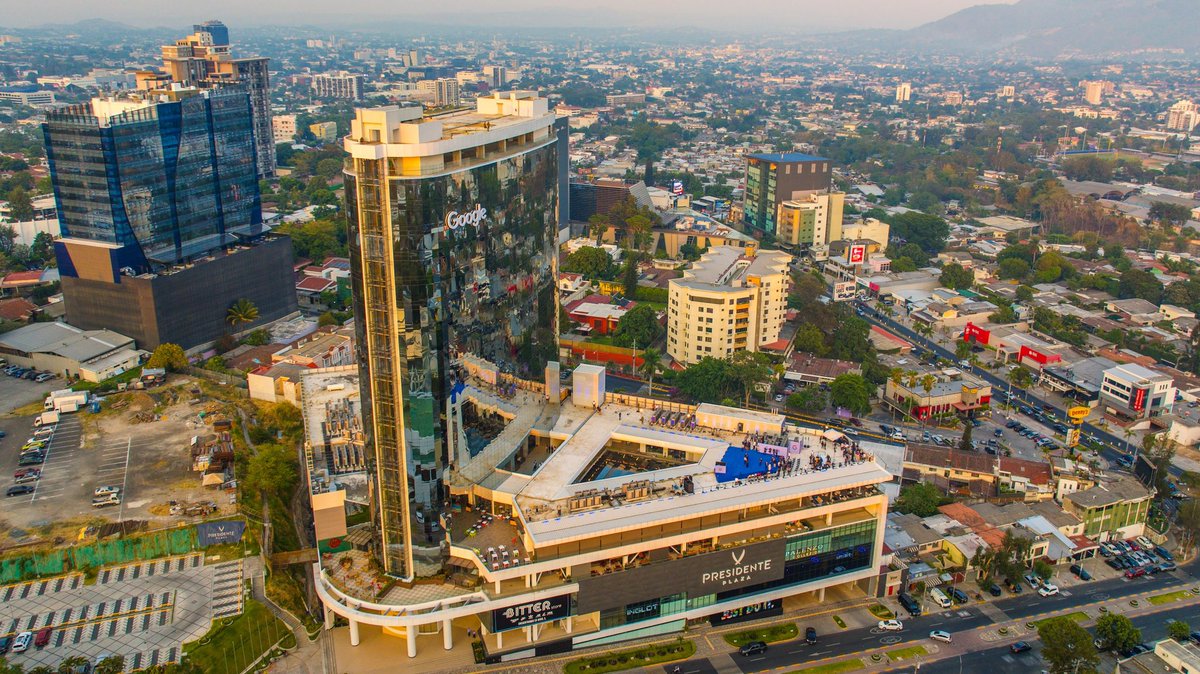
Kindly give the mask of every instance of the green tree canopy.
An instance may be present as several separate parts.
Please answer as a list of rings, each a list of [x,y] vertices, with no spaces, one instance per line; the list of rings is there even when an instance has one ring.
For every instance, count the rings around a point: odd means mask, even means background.
[[[154,351],[146,363],[146,367],[153,368],[161,368],[176,372],[188,367],[188,360],[184,351],[179,345],[171,343],[161,343]]]
[[[1112,180],[1115,166],[1114,162],[1106,158],[1092,155],[1082,155],[1068,158],[1062,162],[1061,167],[1068,180],[1083,181],[1108,182]]]
[[[860,416],[868,414],[870,410],[870,391],[867,383],[863,376],[855,374],[844,374],[835,378],[830,387],[830,395],[832,404],[837,407],[841,407],[849,410],[854,414]]]
[[[1172,620],[1167,626],[1167,637],[1182,643],[1186,643],[1191,632],[1191,628],[1188,623],[1180,620]]]
[[[1181,226],[1187,222],[1191,217],[1191,211],[1186,205],[1156,201],[1152,203],[1148,213],[1149,219],[1173,226]]]
[[[963,290],[971,288],[974,283],[974,273],[957,263],[950,263],[943,267],[939,280],[942,286],[958,290]]]
[[[1104,613],[1097,619],[1096,628],[1096,634],[1104,649],[1119,651],[1129,649],[1142,641],[1142,635],[1140,629],[1136,628],[1127,616],[1111,613]]]
[[[891,230],[891,236],[916,244],[922,248],[926,253],[931,255],[942,251],[949,235],[949,226],[943,218],[934,215],[913,211],[909,211],[896,216],[890,220]]]
[[[828,404],[828,395],[817,386],[807,386],[792,394],[787,398],[786,403],[787,407],[802,412],[810,414],[816,414],[824,411]]]
[[[1090,633],[1071,618],[1061,616],[1040,621],[1037,628],[1038,636],[1042,643],[1042,657],[1050,674],[1086,674],[1095,673],[1099,660]]]
[[[915,515],[921,517],[926,517],[937,514],[939,506],[949,501],[936,486],[930,483],[923,482],[904,486],[901,490],[900,495],[893,504],[893,510],[902,513]]]
[[[259,311],[256,305],[250,300],[246,298],[240,298],[231,305],[227,312],[226,321],[236,330],[239,326],[254,322],[259,318]]]
[[[289,450],[280,445],[272,444],[259,445],[256,453],[250,458],[241,481],[246,488],[266,494],[286,497],[294,485],[297,475],[294,457]]]
[[[811,323],[801,323],[797,329],[793,344],[796,351],[813,354],[817,356],[824,356],[828,351],[825,334],[815,325]]]
[[[701,402],[718,403],[723,399],[737,393],[736,380],[733,379],[728,361],[705,357],[676,375],[674,382],[682,392],[693,399]]]
[[[663,334],[663,329],[658,319],[656,310],[652,306],[645,304],[639,304],[628,311],[619,320],[614,336],[616,342],[621,345],[645,348],[657,342]]]
[[[750,395],[764,384],[770,382],[775,376],[769,356],[760,352],[752,352],[743,350],[734,352],[729,358],[730,372],[739,383],[743,391],[745,403],[748,407]]]
[[[1135,298],[1140,298],[1156,304],[1160,303],[1163,292],[1163,286],[1151,273],[1138,269],[1129,269],[1121,274],[1118,284],[1117,294],[1120,299]]]
[[[569,254],[563,264],[563,271],[578,273],[589,279],[610,279],[612,275],[612,259],[607,251],[598,247],[584,246]]]

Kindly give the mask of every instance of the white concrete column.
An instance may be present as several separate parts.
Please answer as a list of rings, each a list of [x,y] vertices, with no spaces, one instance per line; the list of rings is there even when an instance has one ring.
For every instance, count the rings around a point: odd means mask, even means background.
[[[415,658],[417,654],[417,639],[418,627],[415,625],[408,625],[406,628],[407,654],[409,658]]]
[[[496,641],[497,649],[503,648],[503,632],[495,632]]]
[[[568,635],[572,633],[573,625],[573,616],[568,616],[565,620],[565,631]]]
[[[501,593],[501,581],[497,579],[494,583],[495,592],[497,595]]]
[[[824,602],[825,598],[825,588],[823,587],[818,590],[818,601],[820,602]]]
[[[324,608],[324,629],[329,630],[333,629],[336,615],[334,611],[326,605]]]
[[[452,620],[448,619],[442,620],[442,626],[444,642],[444,650],[451,650],[453,647]]]
[[[359,629],[359,622],[353,619],[349,619],[350,639],[351,646],[356,646],[360,644]]]

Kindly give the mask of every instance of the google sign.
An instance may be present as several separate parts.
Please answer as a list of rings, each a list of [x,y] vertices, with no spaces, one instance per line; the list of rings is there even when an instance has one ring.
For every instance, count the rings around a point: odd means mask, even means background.
[[[488,213],[487,209],[477,204],[474,210],[469,212],[461,213],[457,211],[452,211],[446,214],[444,221],[446,228],[453,230],[469,225],[478,227],[486,218]]]

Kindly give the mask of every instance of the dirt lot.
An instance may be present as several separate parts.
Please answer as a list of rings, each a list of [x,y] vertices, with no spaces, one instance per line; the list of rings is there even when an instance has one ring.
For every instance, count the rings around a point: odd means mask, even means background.
[[[236,508],[231,491],[201,487],[202,473],[192,470],[191,446],[194,436],[201,445],[215,437],[213,419],[229,419],[234,407],[203,392],[187,377],[172,377],[165,387],[108,395],[99,414],[84,411],[63,417],[33,495],[5,498],[0,516],[0,546],[74,537],[82,525],[100,520],[118,521],[143,520],[152,528],[201,518],[171,513],[170,500],[181,504],[216,503],[216,515],[232,513]],[[121,487],[124,495],[121,505],[101,508],[92,507],[92,491],[99,486]],[[9,442],[0,447],[0,466],[10,473],[16,469],[18,442]],[[32,426],[32,417],[2,419],[11,436],[26,434]],[[0,485],[7,485],[12,479],[3,474]],[[205,383],[204,391],[215,391]]]

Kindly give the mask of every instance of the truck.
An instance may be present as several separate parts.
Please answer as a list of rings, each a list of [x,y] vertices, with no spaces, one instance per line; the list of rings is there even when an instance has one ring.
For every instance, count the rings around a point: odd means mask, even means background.
[[[89,398],[89,393],[85,391],[76,391],[69,389],[64,389],[51,392],[44,401],[44,410],[65,413],[69,413],[77,411],[81,407],[86,406]]]
[[[58,411],[46,411],[34,419],[34,427],[42,427],[54,425],[58,423],[60,414]]]

